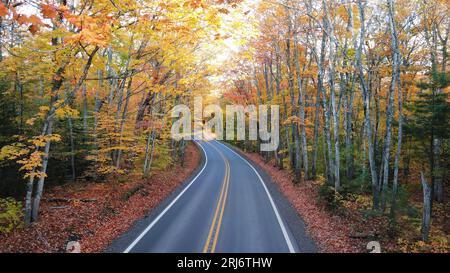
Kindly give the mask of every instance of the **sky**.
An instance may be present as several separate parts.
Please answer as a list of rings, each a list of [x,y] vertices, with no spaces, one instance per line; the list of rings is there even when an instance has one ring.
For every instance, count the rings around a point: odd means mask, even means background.
[[[226,63],[242,50],[242,47],[253,37],[257,35],[256,16],[255,11],[260,0],[245,0],[236,8],[229,8],[230,13],[222,16],[223,24],[221,29],[222,35],[226,35],[228,38],[222,41],[220,49],[215,46],[208,49],[216,54],[211,58],[210,63],[216,66],[222,66],[229,65]],[[215,85],[217,89],[211,91],[213,95],[220,96],[223,90],[223,83],[226,79],[221,75],[217,75],[210,77],[210,81]]]

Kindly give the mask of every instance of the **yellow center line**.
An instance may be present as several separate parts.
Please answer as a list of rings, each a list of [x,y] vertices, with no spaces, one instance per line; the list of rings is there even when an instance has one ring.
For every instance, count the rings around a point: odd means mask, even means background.
[[[224,161],[226,166],[224,178],[222,184],[221,192],[218,200],[215,212],[210,228],[207,239],[203,248],[203,253],[207,253],[212,242],[211,253],[213,253],[215,250],[222,220],[223,215],[227,197],[229,182],[230,166],[228,161],[224,155],[214,146],[208,142],[205,142],[209,145],[215,149],[220,155]],[[212,237],[215,230],[213,241],[212,241]],[[219,217],[218,222],[217,217]],[[218,223],[216,227],[216,222]]]
[[[228,175],[227,184],[224,197],[223,199],[223,203],[221,212],[218,223],[216,232],[211,251],[211,253],[214,253],[216,246],[220,229],[223,216],[226,204],[227,197],[229,185],[229,179],[230,169],[228,159],[226,162],[228,171]]]

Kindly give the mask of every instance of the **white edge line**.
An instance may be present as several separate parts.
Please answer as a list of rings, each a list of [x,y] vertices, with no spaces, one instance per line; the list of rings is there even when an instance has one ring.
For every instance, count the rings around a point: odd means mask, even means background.
[[[205,156],[205,162],[203,167],[200,171],[192,180],[176,197],[158,216],[154,219],[140,235],[124,250],[123,253],[127,253],[132,250],[135,245],[145,236],[148,232],[164,215],[175,203],[190,187],[202,173],[206,167],[208,162],[208,159],[207,154],[204,148],[196,141],[194,141],[202,150]]]
[[[287,233],[286,229],[278,211],[278,210],[268,189],[260,175],[256,169],[244,158],[236,152],[224,144],[218,141],[216,141],[226,148],[235,154],[245,162],[251,167],[258,177],[265,190],[275,214],[281,229],[286,242],[289,249],[290,253],[295,253],[295,250],[291,241]]]

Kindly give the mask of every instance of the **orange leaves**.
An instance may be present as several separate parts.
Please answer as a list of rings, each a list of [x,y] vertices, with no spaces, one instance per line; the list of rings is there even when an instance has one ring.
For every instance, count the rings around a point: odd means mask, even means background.
[[[30,24],[38,26],[41,25],[43,25],[43,23],[40,18],[35,15],[32,15],[28,16],[20,14],[16,14],[15,17],[16,22],[17,22],[22,25],[26,24]]]
[[[203,2],[202,0],[189,0],[184,3],[184,7],[190,7],[194,9],[200,8],[204,8],[206,7]]]
[[[32,15],[28,16],[23,14],[18,14],[14,8],[11,8],[11,9],[13,16],[13,20],[14,20],[20,25],[29,25],[28,29],[32,34],[36,34],[39,31],[40,27],[44,25],[44,24],[41,19],[37,16],[36,15]],[[0,6],[0,16],[5,16],[8,12],[8,11],[4,5],[2,3]],[[7,10],[6,11],[2,9],[4,8]]]
[[[30,23],[34,25],[39,25],[43,24],[40,18],[35,15],[32,15],[27,18],[28,23]]]
[[[28,17],[25,15],[16,15],[15,18],[16,22],[20,24],[21,25],[28,23]]]
[[[77,16],[70,14],[66,13],[65,16],[68,21],[75,26],[81,30],[77,33],[66,39],[66,43],[72,43],[72,44],[80,42],[85,43],[96,46],[102,47],[106,47],[109,42],[110,35],[111,31],[111,22],[110,18],[106,17],[92,17],[87,15]]]
[[[287,118],[283,123],[283,125],[294,124],[292,123],[301,124],[300,118],[296,116],[291,116]]]
[[[108,43],[108,41],[106,35],[102,33],[97,33],[87,29],[83,29],[80,33],[74,35],[68,39],[67,40],[68,43],[72,43],[83,42],[88,44],[102,47],[106,47]]]
[[[53,19],[57,17],[58,16],[58,12],[56,7],[52,5],[46,4],[41,4],[41,12],[44,17],[44,18]]]
[[[0,17],[3,17],[7,15],[8,14],[8,10],[5,5],[1,2],[0,3]]]

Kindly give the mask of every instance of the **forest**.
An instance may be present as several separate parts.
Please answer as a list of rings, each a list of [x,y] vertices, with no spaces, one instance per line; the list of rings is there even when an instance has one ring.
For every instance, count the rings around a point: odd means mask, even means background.
[[[449,144],[450,126],[449,71],[447,67],[447,47],[450,28],[449,5],[447,0],[206,0],[0,0],[0,238],[29,236],[35,224],[47,220],[40,218],[40,208],[48,190],[55,189],[63,193],[66,186],[100,184],[111,187],[130,178],[150,179],[157,173],[188,165],[194,156],[186,156],[190,141],[171,139],[170,128],[174,121],[169,112],[177,104],[192,105],[194,96],[203,96],[206,103],[280,106],[280,144],[274,152],[260,152],[261,141],[228,141],[245,152],[256,154],[266,164],[289,176],[293,188],[314,187],[320,207],[333,216],[352,219],[372,230],[352,237],[376,237],[393,252],[449,252]],[[134,188],[127,193],[131,196],[140,188]]]

